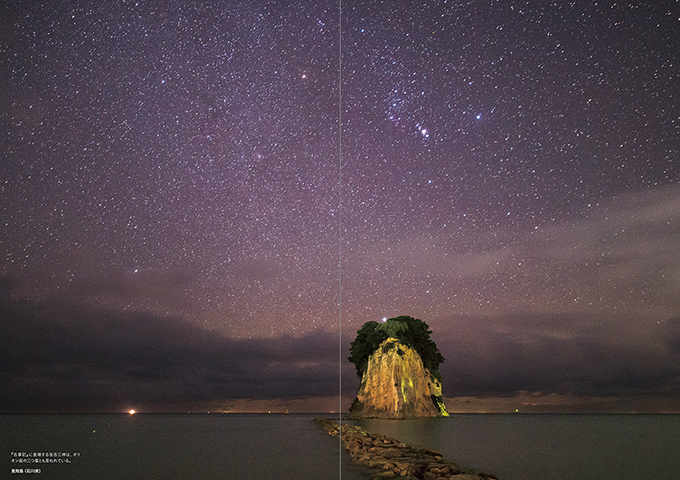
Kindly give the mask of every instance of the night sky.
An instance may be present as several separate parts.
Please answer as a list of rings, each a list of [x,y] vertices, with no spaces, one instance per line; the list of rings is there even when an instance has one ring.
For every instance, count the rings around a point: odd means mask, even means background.
[[[408,314],[427,322],[446,361],[441,368],[450,411],[486,411],[680,411],[680,2],[534,2],[502,1],[342,2],[316,2],[54,1],[9,1],[0,6],[0,380],[0,411],[95,411],[207,409],[337,409],[340,384],[346,409],[359,386],[347,348],[363,322]]]

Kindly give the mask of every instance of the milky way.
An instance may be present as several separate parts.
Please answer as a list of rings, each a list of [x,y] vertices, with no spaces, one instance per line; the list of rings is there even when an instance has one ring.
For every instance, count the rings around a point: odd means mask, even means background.
[[[389,2],[344,3],[340,17],[338,3],[238,2],[53,2],[43,5],[12,0],[1,8],[0,166],[2,267],[4,298],[49,310],[61,305],[122,318],[169,319],[234,342],[338,336],[341,300],[342,336],[349,338],[365,321],[405,314],[426,320],[447,350],[443,373],[482,381],[455,380],[460,395],[537,391],[580,395],[677,394],[680,383],[680,78],[680,16],[676,2],[597,4],[590,2],[425,2],[396,6]],[[585,368],[571,351],[592,357],[601,370]],[[557,351],[546,371],[535,371],[535,361]],[[478,362],[468,368],[456,355],[463,350]],[[512,366],[497,379],[499,365]],[[315,387],[307,394],[333,393]]]

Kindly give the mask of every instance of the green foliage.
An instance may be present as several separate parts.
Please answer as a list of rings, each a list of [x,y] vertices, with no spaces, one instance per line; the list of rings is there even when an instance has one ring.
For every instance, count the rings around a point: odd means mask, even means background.
[[[389,337],[400,338],[400,336],[407,332],[409,327],[408,322],[404,319],[411,318],[403,316],[405,317],[400,317],[392,318],[388,320],[383,324],[380,327],[386,332]]]
[[[355,413],[359,412],[363,410],[363,403],[358,400],[358,398],[355,398],[351,406],[350,407],[349,411]]]
[[[368,358],[388,336],[396,338],[406,345],[414,349],[420,356],[424,365],[436,378],[441,379],[438,369],[444,358],[437,348],[435,342],[429,338],[432,333],[427,323],[409,316],[400,316],[388,320],[382,324],[372,321],[366,323],[357,331],[357,336],[351,345],[349,361],[353,363],[357,370],[357,375],[361,378],[366,370]]]
[[[380,323],[373,321],[369,321],[362,326],[357,332],[357,336],[351,345],[350,350],[351,355],[348,360],[353,363],[357,370],[357,375],[361,378],[367,367],[367,362],[369,357],[388,336],[385,332],[380,329]]]

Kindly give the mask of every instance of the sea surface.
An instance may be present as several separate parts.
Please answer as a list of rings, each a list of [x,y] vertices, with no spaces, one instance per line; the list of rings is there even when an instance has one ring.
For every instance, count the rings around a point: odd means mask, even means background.
[[[333,416],[326,414],[141,414],[0,414],[0,453],[2,457],[0,478],[73,479],[284,479],[313,480],[325,479],[368,480],[368,470],[353,464],[345,451],[340,449],[338,439],[325,434],[312,420],[316,416]],[[386,434],[412,445],[441,451],[447,460],[509,480],[655,480],[680,478],[680,415],[636,415],[464,414],[441,419],[348,421],[374,433]],[[16,463],[17,459],[61,459],[61,463]],[[41,473],[26,473],[26,469],[39,469]],[[21,468],[25,473],[11,473]]]
[[[680,415],[644,415],[622,414],[613,415],[549,414],[465,414],[444,418],[396,421],[392,420],[364,420],[351,422],[371,432],[392,436],[408,444],[440,451],[446,459],[477,471],[496,475],[499,479],[516,480],[652,480],[680,479]]]
[[[0,414],[0,451],[3,458],[0,478],[33,478],[37,480],[156,480],[181,479],[270,480],[284,479],[317,480],[338,478],[342,471],[342,478],[349,480],[367,480],[366,469],[353,464],[346,454],[340,455],[339,438],[329,436],[313,422],[314,414],[151,414],[139,413],[134,415],[124,414]],[[12,453],[70,453],[70,463],[12,463]],[[40,474],[11,474],[12,469],[30,469],[41,468]]]

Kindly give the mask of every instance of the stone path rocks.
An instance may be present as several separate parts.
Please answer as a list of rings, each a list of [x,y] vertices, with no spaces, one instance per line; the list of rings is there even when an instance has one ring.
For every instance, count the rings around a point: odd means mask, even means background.
[[[314,418],[315,422],[330,435],[336,437],[342,433],[342,444],[356,464],[367,466],[375,471],[370,475],[372,480],[384,479],[423,480],[498,480],[496,476],[483,473],[478,473],[443,459],[441,453],[431,450],[414,448],[386,435],[374,435],[354,425],[345,424],[339,425],[337,419],[323,418]]]

